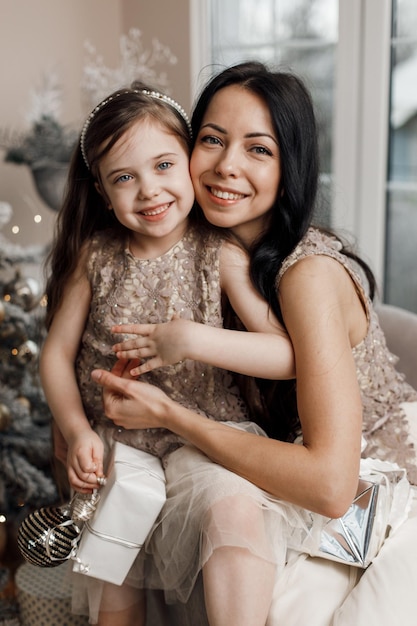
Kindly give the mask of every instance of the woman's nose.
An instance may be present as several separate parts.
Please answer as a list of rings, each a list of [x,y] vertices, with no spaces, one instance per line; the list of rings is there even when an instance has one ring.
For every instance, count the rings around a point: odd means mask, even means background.
[[[240,170],[239,161],[238,157],[235,150],[230,148],[223,151],[219,157],[215,169],[216,173],[223,177],[233,177],[237,176]]]

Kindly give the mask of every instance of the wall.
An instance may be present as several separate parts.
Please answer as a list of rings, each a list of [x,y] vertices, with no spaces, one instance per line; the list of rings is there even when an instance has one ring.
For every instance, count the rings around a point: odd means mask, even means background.
[[[190,0],[177,0],[173,1],[161,0],[123,0],[123,28],[127,32],[132,25],[141,30],[145,47],[148,48],[151,44],[152,38],[157,38],[160,42],[169,47],[171,51],[177,58],[177,65],[168,67],[172,97],[178,100],[187,111],[191,109],[190,64],[189,9]]]
[[[0,129],[26,130],[27,126],[25,118],[30,104],[30,92],[39,86],[44,72],[56,70],[62,81],[63,91],[62,122],[80,127],[87,112],[84,108],[80,86],[86,57],[85,43],[88,39],[103,57],[106,66],[114,68],[120,65],[119,36],[134,26],[142,31],[145,49],[155,37],[169,47],[178,59],[177,65],[162,68],[168,72],[173,95],[187,108],[190,100],[189,75],[188,0],[169,2],[162,0],[22,0],[0,0],[0,74],[2,78],[2,96],[0,100]],[[0,202],[8,202],[13,208],[13,217],[2,229],[2,234],[15,243],[24,246],[32,244],[44,244],[50,241],[56,214],[43,203],[35,189],[28,166],[4,163],[4,151],[0,147]],[[20,232],[12,235],[12,226],[18,224]],[[38,214],[43,220],[37,225],[33,219]]]

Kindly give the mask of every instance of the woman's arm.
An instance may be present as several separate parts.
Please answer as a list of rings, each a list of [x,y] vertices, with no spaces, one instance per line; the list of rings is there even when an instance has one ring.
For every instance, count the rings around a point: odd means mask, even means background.
[[[351,335],[358,338],[366,332],[366,318],[353,285],[345,270],[335,260],[314,258],[299,263],[286,273],[279,289],[284,318],[294,345],[297,367],[298,402],[304,437],[303,445],[286,443],[250,434],[204,418],[174,402],[154,386],[128,379],[123,371],[123,362],[118,363],[114,374],[100,370],[93,373],[93,378],[104,387],[104,400],[106,415],[124,428],[166,427],[192,443],[216,462],[247,479],[276,496],[327,516],[338,517],[345,513],[356,491],[359,470],[362,406],[351,349]]]
[[[147,359],[130,371],[134,376],[187,359],[204,362],[208,364],[242,374],[270,379],[285,379],[294,378],[293,352],[289,339],[272,333],[237,331],[214,327],[182,319],[177,319],[163,324],[129,324],[112,327],[112,332],[135,335],[135,338],[113,345],[117,358],[122,359]]]
[[[205,362],[213,366],[248,375],[271,379],[287,379],[295,377],[294,354],[290,339],[269,308],[267,303],[254,288],[249,277],[248,257],[245,252],[235,245],[226,243],[222,246],[220,262],[221,286],[236,313],[249,332],[229,330],[196,323],[188,320],[177,319],[164,324],[136,324],[115,326],[112,330],[116,333],[137,335],[133,338],[113,346],[118,358],[125,359],[141,358],[147,360],[131,371],[132,375],[138,375],[159,367],[188,359]]]
[[[103,472],[103,448],[100,439],[92,430],[85,414],[76,379],[74,365],[81,337],[89,309],[91,296],[89,283],[83,269],[82,262],[66,285],[62,302],[55,315],[41,352],[40,361],[40,374],[42,384],[48,404],[58,427],[68,445],[67,468],[69,480],[73,488],[79,491],[87,490],[87,484],[96,485],[96,475],[101,476]]]

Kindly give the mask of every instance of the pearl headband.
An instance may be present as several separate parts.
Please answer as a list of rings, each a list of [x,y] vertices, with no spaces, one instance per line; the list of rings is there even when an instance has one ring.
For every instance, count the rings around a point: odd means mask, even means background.
[[[157,100],[163,101],[177,111],[185,121],[190,137],[192,136],[192,130],[189,118],[182,106],[169,96],[156,91],[151,91],[146,89],[138,90],[133,89],[119,92],[110,96],[97,105],[91,112],[87,118],[83,126],[80,137],[80,148],[85,163],[88,169],[90,169],[84,145],[86,136],[90,123],[99,111],[106,106],[109,102],[123,94],[132,93],[143,94]]]

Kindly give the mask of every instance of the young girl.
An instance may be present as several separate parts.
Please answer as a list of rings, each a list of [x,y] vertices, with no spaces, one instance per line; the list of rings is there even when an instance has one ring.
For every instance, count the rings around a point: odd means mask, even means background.
[[[228,369],[245,374],[272,377],[293,375],[293,356],[291,344],[265,303],[250,284],[246,256],[238,246],[223,243],[214,233],[198,231],[191,212],[194,196],[188,167],[191,138],[189,121],[183,109],[172,99],[138,83],[129,88],[115,92],[98,105],[89,116],[81,132],[80,144],[73,157],[65,201],[58,218],[56,235],[50,258],[50,273],[46,291],[48,299],[47,322],[49,330],[41,355],[40,368],[43,386],[51,411],[68,447],[67,468],[69,481],[73,490],[89,493],[104,474],[109,450],[116,440],[159,456],[166,465],[168,457],[185,442],[182,438],[165,429],[127,430],[116,428],[103,412],[101,390],[89,380],[91,371],[98,367],[111,367],[116,359],[112,347],[115,340],[110,327],[120,323],[167,322],[174,317],[195,321],[206,345],[205,363],[188,360],[149,374],[147,380],[189,409],[214,420],[243,423],[242,428],[252,428],[248,422],[248,412]],[[120,587],[82,576],[81,583],[89,589],[90,621],[102,625],[144,624],[144,605],[136,585],[143,586],[147,581],[130,578]],[[248,330],[259,332],[243,333],[224,330],[222,326],[221,301],[222,293],[226,295]]]
[[[389,352],[371,300],[372,275],[366,279],[361,262],[335,237],[312,226],[318,178],[317,141],[312,101],[302,82],[290,73],[270,71],[260,63],[246,63],[225,70],[210,81],[197,101],[192,120],[195,143],[190,168],[197,200],[209,222],[230,232],[250,250],[252,280],[288,331],[294,347],[296,366],[296,386],[284,392],[278,387],[276,398],[293,400],[286,413],[272,411],[271,416],[282,441],[258,437],[216,424],[215,437],[211,425],[145,383],[101,371],[92,376],[104,387],[105,412],[119,425],[129,428],[164,427],[178,433],[223,467],[251,480],[259,491],[319,514],[339,518],[351,504],[357,486],[362,431],[366,442],[365,455],[406,465],[410,482],[417,484],[415,427],[417,414],[417,394],[395,369],[395,357]],[[415,602],[413,591],[417,582],[416,505],[411,516],[392,538],[388,538],[374,562],[366,571],[321,560],[295,556],[287,548],[289,536],[282,536],[284,557],[277,571],[276,594],[267,624],[299,624],[343,626],[374,624],[389,626],[394,623],[410,626],[415,622]],[[204,599],[211,624],[243,624],[248,604],[260,605],[242,573],[239,582],[244,603],[234,603],[229,581],[223,575],[225,562],[232,552],[220,548],[204,561],[207,543],[215,533],[203,523],[194,525],[201,538],[198,548],[203,564]],[[153,360],[136,368],[136,372],[171,361],[167,344],[171,332],[176,345],[184,345],[175,358],[188,357],[188,326],[178,326],[176,320],[170,324],[129,328],[141,336],[115,347],[121,357],[152,356]],[[169,575],[174,546],[186,552],[187,546],[174,541],[177,520],[187,505],[187,483],[182,479],[171,485],[176,510],[170,509],[170,495],[164,509],[168,512],[151,538]],[[271,587],[265,587],[263,601],[269,608],[272,596]],[[197,343],[192,349],[193,358],[205,358]],[[302,445],[292,443],[299,427],[302,431]],[[251,624],[264,624],[261,610]],[[220,470],[213,466],[213,484]],[[123,362],[114,371],[120,375],[123,371]]]

